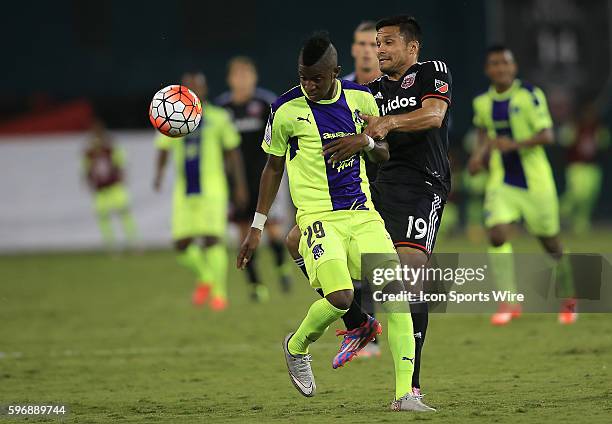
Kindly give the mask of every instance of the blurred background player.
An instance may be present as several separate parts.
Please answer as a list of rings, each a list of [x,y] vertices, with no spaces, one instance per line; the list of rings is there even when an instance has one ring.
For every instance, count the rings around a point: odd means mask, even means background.
[[[170,150],[174,156],[175,172],[172,218],[172,234],[175,248],[178,252],[178,262],[194,272],[198,280],[192,299],[195,306],[205,305],[212,288],[211,309],[222,310],[227,307],[226,277],[228,258],[224,239],[227,225],[228,183],[224,167],[225,162],[234,182],[234,203],[240,207],[245,207],[248,198],[241,155],[239,149],[240,137],[224,109],[205,103],[200,125],[193,133],[181,138],[171,138],[160,135],[155,142],[158,151],[153,189],[161,190],[163,174]],[[207,93],[207,81],[202,73],[188,73],[183,76],[182,84],[193,90],[204,104]]]
[[[354,60],[354,71],[341,79],[357,82],[359,84],[364,85],[376,79],[381,75],[376,54],[376,24],[372,21],[364,21],[358,25],[353,34],[353,42],[351,48],[351,54]]]
[[[112,215],[117,214],[120,218],[127,242],[133,246],[137,238],[137,232],[136,225],[130,210],[128,193],[125,184],[125,155],[124,151],[113,144],[101,119],[95,119],[91,129],[91,140],[83,155],[83,168],[88,186],[94,194],[94,203],[100,230],[105,244],[109,250],[115,247],[115,237],[112,222]]]
[[[469,167],[471,173],[475,174],[485,167],[485,159],[490,153],[489,166],[490,175],[487,184],[484,207],[485,221],[490,243],[489,251],[492,271],[500,289],[516,292],[512,244],[508,241],[511,224],[522,218],[530,234],[536,236],[544,248],[556,262],[555,273],[559,283],[559,296],[563,298],[559,321],[565,324],[573,323],[576,319],[574,293],[568,256],[563,256],[563,249],[559,235],[559,216],[557,192],[551,168],[543,146],[553,143],[553,126],[546,99],[542,90],[516,78],[517,68],[512,52],[504,46],[496,45],[488,49],[485,62],[485,72],[491,83],[489,90],[473,99],[474,125],[478,128],[480,140],[470,159]],[[491,319],[493,325],[505,325],[521,313],[520,305],[503,303]]]
[[[265,165],[267,156],[261,149],[261,142],[270,110],[270,106],[277,97],[270,91],[257,87],[258,74],[254,63],[249,57],[239,56],[229,61],[228,68],[227,83],[231,91],[222,94],[216,99],[216,103],[228,112],[241,137],[240,149],[244,160],[246,179],[249,195],[249,203],[243,206],[234,205],[232,218],[239,225],[241,241],[245,238],[255,211],[259,188],[259,177]],[[276,201],[266,225],[270,246],[273,252],[283,291],[289,291],[291,283],[291,268],[285,257],[283,218],[288,202],[286,196],[287,188],[285,183],[281,188],[281,193],[286,194]],[[253,300],[262,301],[268,299],[268,288],[262,284],[255,257],[247,265],[247,275],[253,289],[251,295]]]
[[[561,200],[561,216],[570,222],[573,232],[577,234],[584,234],[589,232],[591,228],[591,216],[600,194],[602,179],[602,167],[599,161],[603,150],[608,148],[610,141],[610,133],[607,127],[601,122],[598,110],[595,104],[589,103],[582,108],[579,118],[574,122],[564,125],[559,132],[561,144],[567,149],[566,188]]]

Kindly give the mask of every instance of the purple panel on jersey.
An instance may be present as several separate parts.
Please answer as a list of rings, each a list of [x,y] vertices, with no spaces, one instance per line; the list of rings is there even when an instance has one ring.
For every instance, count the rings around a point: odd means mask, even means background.
[[[281,95],[272,105],[272,111],[276,111],[279,107],[288,102],[294,99],[304,96],[300,86],[299,85]]]
[[[342,88],[345,89],[349,89],[362,91],[366,92],[371,93],[371,92],[367,86],[356,83],[354,80],[341,80]]]
[[[526,178],[519,153],[516,150],[511,152],[502,153],[502,162],[505,170],[504,181],[507,184],[523,188],[527,188],[527,183]],[[493,101],[492,117],[494,122],[505,121],[508,125],[500,128],[496,124],[496,134],[499,136],[505,135],[513,139],[512,131],[509,120],[509,106],[510,100],[503,101]]]
[[[184,147],[185,157],[184,161],[185,169],[186,195],[201,194],[200,176],[200,163],[201,129],[186,136],[184,140]]]
[[[326,162],[326,169],[328,184],[333,210],[367,209],[365,205],[367,198],[361,189],[360,166],[360,158],[358,154],[334,166]],[[326,134],[335,134],[340,132],[356,134],[356,127],[343,91],[340,97],[334,104],[320,104],[307,100],[318,128],[323,145],[327,144],[338,137],[326,138]]]

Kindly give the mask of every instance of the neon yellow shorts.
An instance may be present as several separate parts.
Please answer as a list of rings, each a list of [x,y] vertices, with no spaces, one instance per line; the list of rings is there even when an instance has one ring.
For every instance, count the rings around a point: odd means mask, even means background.
[[[484,209],[485,227],[490,228],[496,225],[507,224],[523,219],[529,232],[534,236],[550,237],[558,234],[560,228],[558,199],[556,190],[528,190],[506,184],[487,187],[485,195]]]
[[[198,195],[194,196],[176,195],[173,202],[172,225],[172,236],[174,240],[178,240],[188,238],[202,236],[214,236],[224,238],[227,225],[227,200],[223,198],[210,198]]]
[[[361,281],[361,254],[368,253],[379,253],[390,254],[393,261],[399,262],[393,243],[385,228],[383,221],[377,211],[350,211],[346,210],[311,214],[301,217],[299,224],[302,235],[300,240],[299,251],[304,260],[312,288],[322,288],[325,295],[335,291],[353,288],[352,279]],[[334,275],[318,274],[319,267],[331,260],[337,260],[342,269],[337,271]]]
[[[123,184],[118,183],[96,192],[94,197],[95,199],[95,209],[97,213],[102,215],[127,208],[129,204],[129,196]]]

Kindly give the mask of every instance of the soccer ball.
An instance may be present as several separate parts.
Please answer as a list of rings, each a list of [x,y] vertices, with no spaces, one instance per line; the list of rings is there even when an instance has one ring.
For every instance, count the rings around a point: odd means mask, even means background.
[[[186,87],[181,85],[170,85],[158,91],[154,96],[149,108],[149,117],[152,124],[155,128],[163,134],[169,137],[182,137],[194,131],[198,126],[200,122],[202,114],[202,106],[200,101],[196,94]]]

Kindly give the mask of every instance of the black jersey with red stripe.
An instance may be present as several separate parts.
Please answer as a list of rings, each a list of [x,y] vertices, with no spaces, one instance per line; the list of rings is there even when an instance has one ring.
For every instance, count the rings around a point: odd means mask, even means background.
[[[419,132],[391,132],[387,135],[390,151],[390,160],[380,166],[376,180],[384,183],[403,184],[414,186],[426,186],[445,199],[450,191],[450,168],[448,156],[448,133],[449,111],[447,110],[441,127]],[[437,98],[451,104],[452,80],[447,64],[441,61],[415,62],[398,81],[392,81],[385,75],[367,85],[377,101],[381,116],[402,114],[414,111],[422,107],[422,102],[429,98]]]

